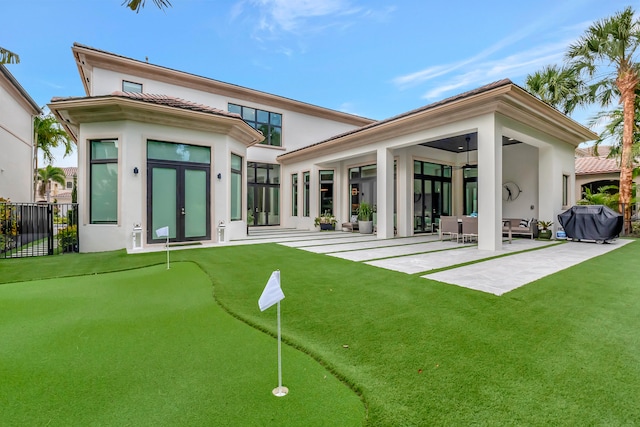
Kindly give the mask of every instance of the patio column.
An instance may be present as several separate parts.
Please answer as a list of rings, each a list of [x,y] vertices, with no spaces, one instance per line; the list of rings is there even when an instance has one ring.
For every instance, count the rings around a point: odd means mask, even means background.
[[[394,158],[389,149],[383,147],[377,150],[377,239],[394,238],[394,204],[393,173]]]
[[[555,152],[554,147],[550,145],[546,145],[538,149],[539,159],[538,168],[539,166],[539,178],[538,193],[539,207],[538,212],[539,220],[550,221],[554,222],[552,229],[555,230],[557,225],[557,220],[556,213],[561,209],[562,191],[562,168]]]
[[[397,166],[397,186],[396,191],[398,191],[397,198],[398,209],[397,214],[397,236],[402,237],[410,236],[413,232],[412,224],[413,188],[413,166],[411,157],[408,154],[408,150],[400,150]]]
[[[484,250],[495,251],[502,248],[502,127],[498,119],[493,113],[483,118],[483,122],[478,129],[478,249]]]

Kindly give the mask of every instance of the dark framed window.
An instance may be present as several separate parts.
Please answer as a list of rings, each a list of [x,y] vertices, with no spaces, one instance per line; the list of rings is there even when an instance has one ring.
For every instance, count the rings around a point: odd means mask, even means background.
[[[231,171],[230,169],[231,177],[231,213],[230,219],[233,221],[242,220],[242,178],[242,171],[243,157],[231,153]]]
[[[478,171],[476,165],[463,168],[464,192],[464,205],[463,207],[464,215],[470,215],[478,212]]]
[[[310,217],[310,172],[303,172],[303,217]]]
[[[563,175],[562,186],[562,206],[568,206],[569,202],[569,176],[567,175]]]
[[[143,91],[143,86],[141,83],[137,83],[124,80],[123,79],[122,86],[122,91],[124,92],[137,93],[142,93]]]
[[[298,216],[298,174],[296,173],[292,175],[292,216]]]
[[[259,131],[265,136],[265,140],[260,144],[275,146],[282,146],[282,114],[229,103],[228,108],[229,112],[240,114],[244,121]]]
[[[66,188],[68,189],[72,189],[73,187],[73,183],[71,181],[67,181],[66,184]]]
[[[90,140],[90,224],[116,224],[118,207],[117,203],[118,181],[118,153],[117,140]]]
[[[322,170],[319,172],[320,190],[320,210],[319,215],[324,213],[328,213],[333,214],[333,202],[334,194],[333,196],[334,184],[334,171],[330,170]]]

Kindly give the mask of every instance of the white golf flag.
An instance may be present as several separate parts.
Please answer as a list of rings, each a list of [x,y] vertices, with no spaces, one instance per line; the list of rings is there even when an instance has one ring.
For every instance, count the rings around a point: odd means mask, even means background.
[[[156,234],[158,238],[165,238],[169,236],[169,227],[167,226],[163,227],[162,227],[156,230]]]
[[[280,271],[278,270],[272,273],[260,297],[258,302],[260,310],[263,311],[267,309],[280,301],[285,297],[280,286]]]

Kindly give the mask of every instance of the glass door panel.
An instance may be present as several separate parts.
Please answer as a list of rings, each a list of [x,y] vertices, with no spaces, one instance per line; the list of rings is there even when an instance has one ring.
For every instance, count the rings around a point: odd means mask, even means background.
[[[257,225],[267,225],[267,212],[266,205],[267,199],[266,195],[267,187],[263,186],[256,186],[256,197],[255,201],[256,205],[255,209],[257,220]]]
[[[151,197],[152,209],[152,224],[151,233],[153,239],[157,239],[156,230],[162,227],[169,226],[169,239],[175,239],[177,235],[177,172],[175,168],[166,168],[154,167],[152,170],[152,193]]]
[[[269,224],[279,224],[279,187],[268,187],[269,192],[268,209],[269,214],[267,219]]]
[[[184,214],[184,218],[185,238],[189,238],[206,237],[207,233],[207,173],[203,170],[196,170],[186,169],[184,185],[185,189]]]
[[[465,183],[465,215],[470,215],[478,212],[477,201],[477,182],[470,181]]]
[[[248,208],[247,217],[247,221],[248,225],[256,225],[256,210],[254,192],[255,194],[255,187],[249,186],[247,194],[247,210]]]

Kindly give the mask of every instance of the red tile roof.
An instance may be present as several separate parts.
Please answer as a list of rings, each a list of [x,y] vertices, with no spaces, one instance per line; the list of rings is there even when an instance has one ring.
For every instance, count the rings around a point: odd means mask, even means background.
[[[613,158],[595,157],[577,157],[575,160],[575,174],[589,174],[612,173],[620,172],[620,168],[617,159]]]
[[[61,169],[64,171],[66,177],[73,177],[73,175],[77,175],[77,171],[79,169],[76,167],[66,167]]]
[[[220,115],[237,118],[241,118],[240,114],[233,113],[220,109],[171,96],[158,94],[138,93],[116,91],[111,94],[111,96],[132,99],[159,105],[163,105],[176,108],[207,113],[216,115]]]
[[[175,97],[161,94],[137,93],[115,91],[108,95],[104,95],[83,97],[56,97],[52,99],[52,103],[63,101],[79,100],[86,99],[122,98],[175,108],[206,113],[214,115],[237,118],[242,120],[240,115],[202,104],[200,104]]]

